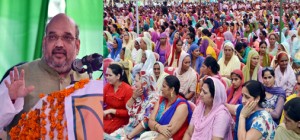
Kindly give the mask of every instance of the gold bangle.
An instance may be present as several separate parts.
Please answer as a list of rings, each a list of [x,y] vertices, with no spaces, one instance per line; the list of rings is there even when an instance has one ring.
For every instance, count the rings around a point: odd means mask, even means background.
[[[154,126],[154,130],[157,131],[157,127],[156,126],[160,123],[156,123]]]

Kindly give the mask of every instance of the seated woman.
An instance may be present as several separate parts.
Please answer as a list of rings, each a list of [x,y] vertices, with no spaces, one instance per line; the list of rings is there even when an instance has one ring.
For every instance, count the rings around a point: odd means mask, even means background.
[[[115,62],[119,62],[120,60],[120,54],[122,47],[122,40],[119,38],[115,38],[113,42],[112,49],[109,55],[108,54],[108,58],[112,58]]]
[[[150,115],[150,113],[153,109],[154,105],[158,100],[159,96],[158,93],[155,88],[157,84],[153,80],[150,74],[144,71],[139,72],[141,73],[136,74],[135,78],[135,82],[134,85],[135,89],[131,98],[127,101],[126,106],[128,113],[130,117],[129,119],[129,123],[123,127],[120,128],[110,135],[116,138],[121,138],[126,140],[128,139],[129,140],[134,138],[138,138],[141,133],[145,130],[148,129],[148,122]]]
[[[123,41],[122,46],[124,48],[125,47],[129,49],[130,50],[132,50],[134,46],[134,41],[131,33],[126,31],[122,33],[123,37]]]
[[[285,92],[282,87],[277,87],[275,81],[275,74],[273,69],[268,67],[267,67],[263,69],[262,74],[263,79],[263,83],[265,87],[266,93],[266,101],[262,103],[262,107],[271,114],[272,117],[274,121],[278,124],[279,124],[279,122],[283,108],[284,103],[286,98]]]
[[[210,46],[210,39],[208,37],[204,36],[205,37],[202,37],[200,44],[201,44],[200,47],[200,56],[206,57],[211,56],[216,59],[217,59],[217,54],[212,46]]]
[[[232,140],[231,124],[233,123],[230,112],[228,110],[225,106],[226,101],[225,88],[221,81],[217,79],[212,77],[208,77],[204,82],[201,93],[200,94],[201,100],[195,109],[193,113],[192,118],[187,131],[185,132],[184,139],[199,139],[199,138],[207,140],[223,139],[224,140]]]
[[[234,105],[238,104],[242,104],[242,86],[244,82],[244,77],[242,71],[238,69],[237,69],[232,72],[231,73],[231,79],[232,83],[230,88],[228,88],[227,93],[227,103],[230,104],[234,104]]]
[[[270,66],[274,68],[276,68],[278,66],[278,62],[276,58],[276,57],[280,52],[284,52],[288,54],[288,57],[289,61],[288,61],[291,66],[293,62],[290,55],[289,48],[289,44],[286,42],[282,42],[282,43],[278,45],[278,49],[277,53],[275,57],[275,59],[273,59]]]
[[[169,42],[168,35],[167,37],[166,33],[162,33],[160,36],[160,41],[158,41],[155,48],[155,52],[158,53],[160,57],[159,56],[159,61],[163,63],[164,65],[167,61],[167,59],[170,53],[171,46]]]
[[[120,62],[119,62],[125,71],[125,72],[127,76],[128,81],[130,85],[132,84],[131,75],[131,71],[133,67],[133,64],[131,60],[132,60],[131,57],[131,52],[129,48],[123,47],[120,54],[120,58],[121,58]]]
[[[197,75],[195,71],[190,66],[191,60],[188,54],[184,52],[180,57],[179,64],[178,68],[175,70],[174,75],[179,79],[180,83],[180,89],[179,91],[184,95],[186,99],[191,100],[194,96],[196,89],[197,79]]]
[[[140,44],[141,38],[139,37],[137,38],[136,38],[134,42],[134,46],[131,51],[132,62],[135,64],[139,63],[140,61],[140,59],[138,59],[138,54],[142,52],[142,50],[140,48]]]
[[[246,65],[244,66],[242,70],[244,77],[244,81],[246,82],[250,80],[255,80],[262,81],[261,74],[261,67],[259,63],[259,55],[257,51],[253,50],[252,49],[249,53]]]
[[[108,83],[105,86],[103,90],[104,92],[104,115],[103,119],[104,123],[104,132],[109,134],[113,132],[122,126],[128,124],[129,118],[128,111],[127,113],[126,107],[126,103],[132,96],[132,89],[128,82],[126,74],[122,68],[119,64],[110,64],[105,73],[106,79]]]
[[[152,76],[154,80],[156,83],[157,91],[160,93],[162,87],[162,83],[163,83],[165,77],[169,75],[169,73],[168,75],[165,71],[164,73],[164,67],[162,63],[158,61],[156,61],[153,66],[153,71]]]
[[[191,118],[192,114],[192,110],[189,103],[179,91],[180,83],[177,77],[170,75],[165,78],[163,84],[162,91],[162,95],[159,99],[159,101],[155,103],[154,109],[151,113],[149,121],[149,126],[152,131],[143,133],[139,139],[153,138],[156,140],[169,140],[169,138],[173,138],[175,140],[182,140],[184,134],[187,128]]]
[[[294,85],[296,84],[296,78],[293,70],[290,64],[289,63],[289,59],[288,54],[284,52],[279,52],[281,53],[277,54],[276,58],[278,65],[275,69],[275,75],[276,75],[275,79],[277,86],[282,87],[285,91],[287,96],[288,96],[292,93]]]
[[[220,74],[222,77],[226,77],[226,78],[230,79],[230,75],[232,71],[236,69],[240,69],[241,63],[238,57],[238,56],[235,55],[234,50],[234,46],[230,41],[226,41],[228,42],[225,42],[223,48],[222,47],[223,54],[221,58],[218,62],[218,63],[220,67]]]
[[[232,115],[236,115],[236,122],[234,132],[234,140],[242,140],[247,139],[251,140],[270,139],[274,139],[275,134],[276,124],[273,120],[271,115],[266,111],[263,109],[262,104],[264,101],[266,96],[264,86],[260,82],[253,80],[251,80],[243,84],[242,92],[243,96],[242,103],[241,105],[236,105],[226,104],[226,106]]]
[[[134,80],[133,76],[135,76],[138,72],[142,70],[146,71],[147,70],[151,70],[153,66],[153,65],[156,61],[154,54],[151,50],[146,50],[146,51],[142,53],[142,57],[139,64],[137,64],[133,67],[132,72],[132,79]]]
[[[179,63],[179,59],[181,55],[182,52],[185,52],[182,50],[183,42],[183,41],[179,39],[177,40],[175,40],[173,44],[173,48],[172,46],[170,53],[171,51],[171,53],[168,58],[167,62],[167,66],[175,68],[177,68],[179,64],[177,63]]]
[[[200,87],[202,87],[203,82],[207,77],[208,76],[214,77],[218,79],[222,82],[225,87],[226,88],[227,88],[227,84],[228,85],[224,79],[219,75],[220,67],[215,58],[214,58],[210,56],[206,58],[202,65],[201,70],[202,75],[200,76],[204,76],[200,79]]]
[[[273,59],[273,56],[269,54],[266,50],[267,50],[267,43],[265,41],[261,41],[259,44],[259,51],[260,61],[260,65],[263,67],[267,67],[271,66],[271,63]]]
[[[280,124],[275,132],[275,140],[299,140],[300,138],[300,97],[296,97],[287,102],[284,106],[284,115],[285,113],[284,121],[285,122]]]
[[[189,48],[188,53],[191,59],[191,66],[190,64],[191,68],[193,68],[199,75],[200,73],[200,69],[204,60],[204,59],[201,55],[200,57],[199,46],[197,44],[193,44],[190,46],[190,50]]]

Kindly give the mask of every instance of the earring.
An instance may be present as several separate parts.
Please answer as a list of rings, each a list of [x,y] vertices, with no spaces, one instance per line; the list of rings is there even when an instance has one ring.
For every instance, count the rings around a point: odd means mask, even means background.
[[[171,93],[171,99],[173,96],[173,90]]]

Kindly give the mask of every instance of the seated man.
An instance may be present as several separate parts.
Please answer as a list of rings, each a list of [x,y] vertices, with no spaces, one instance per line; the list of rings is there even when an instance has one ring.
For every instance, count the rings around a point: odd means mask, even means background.
[[[42,46],[43,52],[42,58],[22,65],[14,68],[4,80],[5,82],[0,83],[0,132],[5,128],[8,133],[18,122],[22,113],[27,112],[39,101],[39,93],[49,94],[51,92],[61,90],[70,85],[71,81],[71,75],[73,75],[74,80],[77,81],[84,78],[88,78],[87,74],[80,75],[78,72],[71,70],[71,66],[79,52],[80,47],[79,32],[78,26],[76,25],[74,21],[64,14],[59,14],[53,17],[46,27],[46,31]]]

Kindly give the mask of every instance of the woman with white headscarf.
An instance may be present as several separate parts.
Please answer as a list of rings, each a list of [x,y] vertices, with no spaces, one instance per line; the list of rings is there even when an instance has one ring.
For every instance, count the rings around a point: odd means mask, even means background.
[[[141,38],[139,37],[140,38],[136,38],[134,42],[134,47],[132,48],[131,55],[133,63],[137,64],[138,63],[139,63],[141,58],[138,58],[138,55],[142,53],[142,51],[140,45],[141,43],[140,42]]]
[[[226,41],[223,46],[222,49],[223,54],[221,58],[218,62],[218,63],[220,66],[220,75],[223,77],[229,78],[230,79],[231,72],[236,69],[240,69],[241,63],[238,57],[234,52],[234,46],[231,41]]]
[[[157,90],[158,91],[160,92],[162,87],[163,82],[165,77],[169,75],[170,74],[165,73],[164,70],[164,66],[161,62],[157,61],[156,61],[153,66],[153,71],[152,76],[155,82],[156,82]]]
[[[137,64],[133,67],[132,74],[133,77],[132,77],[134,80],[134,76],[140,71],[149,71],[147,72],[152,73],[153,66],[156,61],[154,54],[151,50],[144,50],[146,51],[142,52],[142,56],[140,61],[141,62]]]
[[[191,59],[188,53],[184,52],[182,52],[179,61],[179,65],[176,69],[174,73],[175,76],[179,79],[180,83],[180,89],[179,91],[184,94],[187,99],[189,100],[193,100],[194,95],[196,91],[197,77],[197,75],[194,69],[190,67]]]

